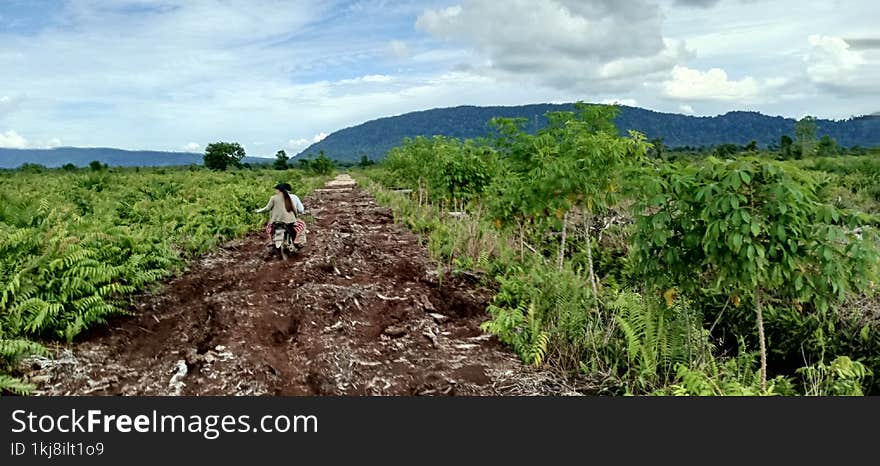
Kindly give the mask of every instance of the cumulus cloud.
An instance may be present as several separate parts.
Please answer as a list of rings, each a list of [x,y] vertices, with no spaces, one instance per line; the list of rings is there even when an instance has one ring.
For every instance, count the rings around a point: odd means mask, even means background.
[[[13,130],[7,130],[6,132],[0,133],[0,148],[6,148],[23,149],[28,147],[28,141],[22,136]]]
[[[312,144],[319,142],[327,137],[329,135],[325,132],[319,132],[310,139],[304,138],[293,139],[289,140],[285,146],[287,148],[298,152],[304,149]]]
[[[665,96],[673,99],[743,101],[751,100],[757,97],[761,91],[758,81],[752,77],[745,77],[739,80],[731,80],[723,69],[713,68],[705,72],[681,66],[674,66],[670,79],[664,82],[662,88]]]
[[[857,42],[858,47],[854,47],[847,41],[839,37],[819,35],[811,35],[808,39],[810,48],[804,59],[806,64],[806,73],[810,80],[817,85],[842,95],[875,95],[880,94],[880,51],[876,50],[872,41]]]
[[[430,9],[419,17],[416,24],[417,28],[439,38],[477,49],[486,61],[469,64],[476,70],[496,73],[518,79],[533,78],[541,84],[563,89],[589,89],[593,91],[624,89],[637,86],[649,75],[669,70],[686,53],[682,43],[665,40],[662,34],[662,14],[658,5],[647,0],[550,0],[539,2],[528,0],[512,0],[505,2],[490,0],[464,0],[462,4],[443,9]]]
[[[62,142],[59,138],[51,138],[47,140],[39,141],[30,141],[16,131],[11,129],[4,132],[0,132],[0,148],[27,149],[49,149],[61,146]]]
[[[688,115],[692,115],[696,113],[694,109],[691,105],[687,104],[682,104],[679,106],[679,110],[683,113]]]
[[[194,142],[190,142],[184,146],[184,150],[188,152],[197,152],[201,150],[201,145],[198,143]]]

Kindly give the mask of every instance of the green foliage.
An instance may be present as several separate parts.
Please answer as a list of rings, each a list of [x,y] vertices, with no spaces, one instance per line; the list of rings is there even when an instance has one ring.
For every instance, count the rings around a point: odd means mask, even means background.
[[[462,142],[454,139],[437,136],[430,139],[422,137],[405,140],[401,146],[391,150],[384,164],[389,171],[389,175],[402,186],[417,190],[427,198],[436,201],[457,205],[480,196],[497,175],[497,163],[495,151],[472,141]]]
[[[645,206],[645,214],[639,217],[634,243],[637,263],[646,277],[659,286],[681,286],[691,293],[705,287],[725,293],[732,298],[748,295],[757,288],[826,310],[832,302],[842,300],[850,290],[864,288],[876,272],[877,252],[871,241],[851,234],[849,230],[859,226],[857,217],[847,218],[831,206],[819,202],[816,196],[818,182],[810,176],[777,163],[754,159],[723,162],[709,159],[702,167],[665,167],[650,188],[652,193]]]
[[[701,318],[682,302],[664,308],[658,302],[646,300],[636,293],[624,292],[619,294],[608,305],[614,316],[614,320],[623,336],[626,347],[626,372],[623,376],[625,380],[632,380],[636,387],[643,391],[649,391],[653,388],[661,386],[669,382],[674,374],[675,366],[683,364],[689,367],[707,358],[711,358],[711,348],[707,340],[708,334],[700,326]]]
[[[858,225],[858,216],[847,218],[831,206],[818,201],[816,194],[818,182],[806,174],[774,162],[752,159],[725,162],[710,159],[701,167],[665,167],[650,187],[650,193],[633,240],[636,266],[651,285],[663,288],[679,286],[689,295],[698,296],[706,290],[728,297],[737,307],[744,298],[754,303],[757,314],[758,333],[763,357],[764,343],[762,306],[802,308],[808,304],[824,313],[834,304],[841,302],[854,291],[865,289],[877,273],[876,237],[872,231],[860,236],[850,230]]]
[[[817,147],[816,140],[816,135],[817,127],[816,118],[811,116],[807,116],[799,120],[795,125],[795,137],[796,145],[802,157],[810,157],[815,155]]]
[[[860,396],[864,394],[862,388],[865,378],[871,373],[861,362],[851,360],[848,356],[839,356],[828,365],[822,362],[802,368],[797,371],[803,378],[806,389],[806,395],[815,396]]]
[[[676,364],[675,380],[667,386],[654,391],[653,395],[670,396],[789,396],[797,394],[790,380],[784,376],[780,376],[768,381],[766,390],[762,390],[760,372],[755,366],[756,354],[747,352],[742,346],[740,354],[737,358],[723,359],[710,359],[705,364],[695,367],[690,367],[684,364]]]
[[[19,173],[3,179],[0,190],[0,374],[7,372],[17,358],[27,354],[42,352],[42,347],[27,340],[71,340],[84,330],[105,321],[110,316],[128,312],[127,295],[147,288],[182,268],[186,261],[226,241],[260,227],[263,220],[250,212],[264,201],[278,174],[272,171],[222,172],[181,169],[149,169],[102,172],[74,172]],[[303,178],[295,171],[286,173],[304,194],[322,180]],[[6,375],[0,383],[0,390],[19,391],[25,388]]]
[[[511,346],[518,353],[525,363],[532,364],[539,366],[546,356],[548,337],[547,333],[543,331],[543,325],[533,303],[527,307],[524,302],[515,308],[495,307],[489,309],[493,314],[493,319],[482,324],[482,329],[498,336],[502,342]]]
[[[288,162],[289,158],[284,150],[279,150],[276,154],[276,158],[273,163],[273,167],[277,170],[284,170],[288,169]]]
[[[817,155],[824,157],[827,156],[833,156],[838,155],[839,149],[835,140],[827,135],[823,135],[820,139],[818,143],[817,150]]]
[[[613,121],[618,112],[615,107],[580,104],[575,105],[577,112],[556,112],[548,114],[549,125],[534,135],[523,132],[520,127],[523,122],[515,120],[495,119],[493,123],[501,135],[497,143],[506,169],[492,191],[496,199],[490,204],[501,222],[519,221],[550,213],[555,214],[559,219],[574,206],[582,206],[590,212],[600,211],[612,205],[618,197],[627,168],[637,163],[646,155],[649,145],[639,133],[631,132],[629,139],[618,136]]]
[[[204,166],[210,169],[223,171],[230,167],[241,167],[241,161],[246,155],[244,148],[237,142],[217,142],[206,145],[204,159]]]
[[[686,395],[792,395],[806,384],[794,385],[795,368],[824,354],[849,355],[863,365],[866,375],[858,382],[863,391],[876,390],[871,368],[880,367],[880,325],[842,317],[840,303],[869,288],[877,273],[876,234],[866,213],[827,204],[828,188],[853,189],[866,198],[871,187],[869,162],[855,169],[851,160],[821,162],[828,170],[809,165],[815,158],[783,163],[768,160],[778,154],[758,151],[757,143],[723,148],[734,160],[705,159],[705,148],[695,155],[645,157],[651,147],[639,133],[620,138],[614,124],[613,107],[578,105],[575,112],[550,113],[542,127],[527,119],[494,119],[495,139],[465,142],[443,137],[409,139],[378,167],[358,172],[393,189],[411,188],[412,194],[393,193],[367,182],[381,204],[392,205],[396,218],[424,237],[433,257],[454,270],[486,270],[497,288],[484,328],[512,348],[525,363],[551,367],[573,377],[587,377],[606,393],[648,393]],[[757,340],[772,342],[768,355],[780,373],[766,379],[765,371],[756,369],[755,354],[745,350]],[[766,323],[766,339],[753,336],[760,302]],[[445,216],[449,209],[466,212],[466,216]],[[456,186],[453,174],[467,181]],[[598,279],[592,281],[594,260]],[[689,163],[669,163],[674,157]],[[796,169],[796,163],[814,172]]]
[[[743,148],[744,151],[749,152],[755,153],[758,152],[758,145],[757,141],[753,140]]]
[[[737,145],[733,144],[721,144],[714,149],[713,154],[715,157],[724,159],[725,158],[729,158],[737,154],[740,149]]]
[[[795,154],[794,147],[794,141],[791,137],[787,135],[782,135],[780,141],[780,151],[782,159],[787,160],[795,158],[800,158],[800,154]]]
[[[301,168],[305,169],[318,176],[325,176],[331,174],[335,168],[334,162],[321,151],[318,157],[311,160],[305,159],[300,159],[300,164]]]

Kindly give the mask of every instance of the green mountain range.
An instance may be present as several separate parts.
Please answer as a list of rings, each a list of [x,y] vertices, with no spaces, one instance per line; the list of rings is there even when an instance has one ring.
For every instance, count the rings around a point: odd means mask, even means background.
[[[378,119],[337,131],[302,151],[298,156],[312,158],[322,151],[331,158],[342,161],[357,161],[364,155],[373,160],[383,158],[387,151],[407,137],[441,135],[462,138],[478,138],[492,133],[488,122],[494,117],[514,117],[527,119],[525,129],[531,132],[544,127],[548,121],[544,116],[547,112],[573,110],[572,104],[537,104],[532,105],[505,107],[487,107],[465,106],[418,111],[396,116]],[[728,143],[744,145],[754,140],[762,147],[778,145],[782,135],[794,136],[794,119],[765,115],[755,112],[734,111],[720,116],[702,117],[657,112],[640,108],[622,106],[616,123],[622,134],[632,129],[642,132],[649,138],[662,138],[666,147],[708,147]],[[880,147],[880,116],[875,114],[846,120],[817,120],[818,136],[830,135],[842,146]]]

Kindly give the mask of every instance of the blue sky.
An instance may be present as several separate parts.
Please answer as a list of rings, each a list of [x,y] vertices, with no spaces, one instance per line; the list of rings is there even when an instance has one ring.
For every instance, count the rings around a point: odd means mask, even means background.
[[[333,131],[372,119],[423,109],[461,105],[513,105],[544,102],[617,102],[668,112],[715,116],[733,110],[753,110],[796,118],[809,114],[827,118],[842,118],[880,111],[880,3],[875,0],[433,0],[423,1],[369,0],[328,1],[306,0],[0,0],[0,147],[26,148],[68,146],[201,151],[207,143],[222,140],[242,142],[249,154],[267,156],[282,148],[293,154]]]

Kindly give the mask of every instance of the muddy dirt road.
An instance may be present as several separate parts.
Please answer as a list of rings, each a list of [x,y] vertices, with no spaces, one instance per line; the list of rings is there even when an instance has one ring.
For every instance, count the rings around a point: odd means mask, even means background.
[[[192,264],[188,272],[168,282],[159,292],[135,299],[136,316],[114,319],[106,328],[94,330],[78,343],[57,349],[56,359],[34,359],[29,378],[38,384],[37,395],[473,395],[525,394],[544,392],[542,378],[520,363],[516,357],[479,329],[491,293],[474,283],[447,277],[441,280],[415,235],[394,222],[390,210],[377,206],[373,197],[359,188],[344,174],[303,200],[315,221],[308,226],[308,247],[284,261],[270,258],[267,237],[261,232],[253,233]]]

